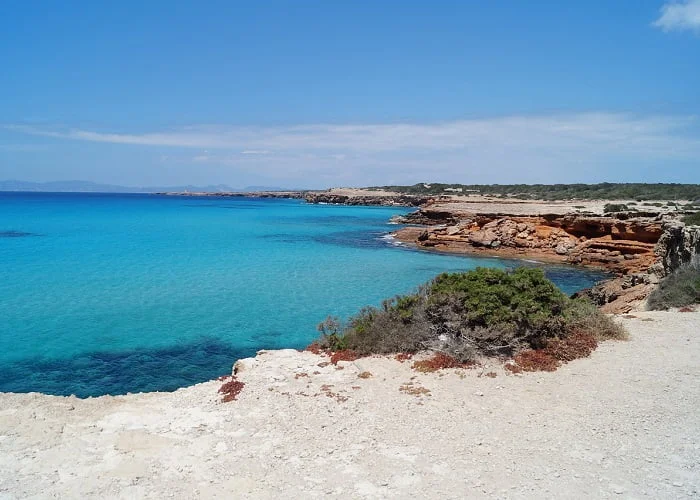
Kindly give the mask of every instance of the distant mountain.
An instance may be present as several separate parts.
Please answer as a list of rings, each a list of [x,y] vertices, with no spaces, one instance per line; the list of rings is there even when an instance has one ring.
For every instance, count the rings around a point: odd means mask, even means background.
[[[276,187],[256,186],[249,186],[239,190],[226,185],[192,186],[194,185],[178,186],[132,187],[95,183],[87,181],[58,181],[41,183],[13,180],[0,181],[0,191],[52,192],[82,192],[105,193],[143,193],[166,192],[236,192],[259,191],[284,191],[285,189]]]
[[[293,189],[277,187],[261,186],[254,185],[252,186],[247,186],[241,190],[236,190],[239,191],[247,192],[270,191],[301,191],[301,189]]]

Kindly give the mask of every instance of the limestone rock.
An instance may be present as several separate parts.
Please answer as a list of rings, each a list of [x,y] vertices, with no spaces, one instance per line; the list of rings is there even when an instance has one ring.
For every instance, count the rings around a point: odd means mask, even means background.
[[[700,226],[686,226],[681,222],[672,220],[664,223],[663,228],[663,232],[656,245],[654,252],[659,258],[659,262],[651,269],[657,276],[662,277],[669,274],[683,265],[693,262],[700,262]]]
[[[472,244],[479,246],[492,246],[493,242],[499,239],[495,232],[491,230],[482,229],[473,232],[469,234],[468,239]],[[501,244],[499,242],[497,246]]]

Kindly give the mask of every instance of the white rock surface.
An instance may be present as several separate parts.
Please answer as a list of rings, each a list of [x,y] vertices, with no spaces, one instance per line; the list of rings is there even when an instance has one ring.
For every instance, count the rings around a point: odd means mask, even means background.
[[[289,350],[264,352],[254,360],[243,361],[238,377],[247,384],[237,401],[221,404],[216,380],[170,393],[152,393],[81,400],[35,394],[0,394],[0,498],[441,498],[698,498],[700,491],[700,313],[635,313],[636,317],[623,320],[632,333],[630,342],[604,342],[591,358],[575,361],[552,373],[509,375],[499,366],[422,375],[392,359],[374,358],[340,363],[342,370],[327,364],[327,358]],[[366,370],[372,377],[357,377]]]

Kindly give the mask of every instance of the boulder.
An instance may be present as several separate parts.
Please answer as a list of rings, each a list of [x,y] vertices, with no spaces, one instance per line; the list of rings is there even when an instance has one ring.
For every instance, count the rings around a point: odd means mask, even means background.
[[[492,246],[493,242],[498,240],[498,236],[494,231],[490,230],[481,229],[473,232],[469,234],[468,239],[471,243],[477,246]],[[500,244],[500,240],[497,245],[498,247]]]

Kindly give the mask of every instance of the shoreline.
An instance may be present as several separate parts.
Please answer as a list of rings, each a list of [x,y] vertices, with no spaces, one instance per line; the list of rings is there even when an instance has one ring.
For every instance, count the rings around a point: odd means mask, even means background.
[[[693,471],[700,457],[699,372],[700,338],[692,333],[700,329],[700,313],[644,312],[617,317],[630,330],[630,341],[604,341],[590,357],[573,361],[553,373],[542,372],[511,375],[494,363],[475,369],[423,374],[394,359],[375,357],[340,363],[341,370],[313,353],[289,350],[267,351],[240,362],[237,377],[246,384],[237,400],[221,404],[220,381],[205,382],[170,393],[145,393],[84,399],[36,394],[0,394],[0,491],[21,497],[47,495],[98,498],[120,495],[149,498],[230,496],[267,497],[279,495],[371,498],[412,495],[434,498],[477,496],[487,498],[528,497],[566,492],[569,497],[617,498],[621,495],[660,498],[690,498],[700,492],[700,477]]]
[[[404,241],[396,237],[396,241],[393,245],[398,247],[415,251],[455,257],[493,259],[523,262],[548,266],[577,269],[605,274],[609,276],[597,284],[600,284],[615,279],[616,275],[605,269],[594,265],[576,264],[553,258],[549,261],[546,255],[534,254],[531,255],[518,253],[512,255],[503,253],[496,250],[475,250],[471,248],[450,250],[442,248],[418,246],[415,242],[410,240]],[[394,236],[395,233],[388,233]]]
[[[454,256],[496,258],[511,260],[521,260],[550,265],[561,265],[601,271],[605,272],[605,269],[594,266],[588,266],[566,262],[564,258],[535,252],[513,251],[470,246],[465,245],[459,248],[447,245],[438,247],[418,245],[413,236],[416,236],[413,230],[415,229],[417,233],[424,231],[426,227],[408,226],[391,233],[401,244],[414,249],[426,252]]]

